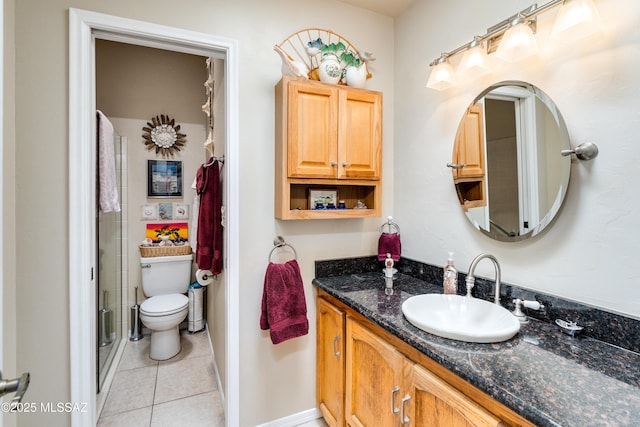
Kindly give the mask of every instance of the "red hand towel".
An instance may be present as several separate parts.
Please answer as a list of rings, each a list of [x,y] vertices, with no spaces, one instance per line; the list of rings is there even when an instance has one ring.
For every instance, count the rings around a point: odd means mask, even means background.
[[[265,276],[262,303],[262,310],[260,320],[260,326],[262,330],[270,329],[270,334],[273,345],[284,341],[308,334],[308,324],[306,304],[303,283],[297,260],[291,260],[283,264],[269,263]]]
[[[387,253],[391,254],[391,258],[395,261],[399,261],[401,253],[401,244],[400,237],[399,233],[381,233],[378,244],[378,260],[381,261],[385,260]]]

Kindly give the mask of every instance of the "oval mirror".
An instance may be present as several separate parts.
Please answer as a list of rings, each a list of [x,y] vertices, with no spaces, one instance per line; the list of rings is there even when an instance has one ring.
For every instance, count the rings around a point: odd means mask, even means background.
[[[464,113],[455,138],[452,161],[448,166],[452,168],[453,180],[459,201],[467,217],[474,227],[493,239],[508,242],[519,241],[535,236],[551,223],[561,207],[569,182],[571,159],[561,155],[561,151],[570,148],[568,132],[560,112],[550,98],[538,88],[525,82],[507,81],[489,87],[478,96]]]

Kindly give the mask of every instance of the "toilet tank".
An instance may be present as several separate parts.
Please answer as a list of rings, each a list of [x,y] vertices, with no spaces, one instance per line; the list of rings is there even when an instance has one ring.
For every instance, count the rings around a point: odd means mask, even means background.
[[[167,294],[187,292],[191,277],[191,272],[192,254],[187,255],[150,257],[140,257],[142,282],[142,287],[144,295],[148,297]]]

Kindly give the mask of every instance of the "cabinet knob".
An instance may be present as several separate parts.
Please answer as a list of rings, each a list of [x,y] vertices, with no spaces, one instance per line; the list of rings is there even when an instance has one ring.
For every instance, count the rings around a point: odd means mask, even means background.
[[[334,167],[337,166],[337,162],[333,161],[331,163],[330,161],[330,166]]]
[[[349,162],[343,162],[342,165],[343,167],[347,167],[350,166],[351,163]]]

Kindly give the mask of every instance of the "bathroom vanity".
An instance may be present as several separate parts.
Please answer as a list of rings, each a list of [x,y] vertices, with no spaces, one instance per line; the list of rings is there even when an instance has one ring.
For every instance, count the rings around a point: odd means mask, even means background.
[[[424,332],[410,324],[402,314],[401,304],[412,295],[442,292],[442,286],[433,284],[436,280],[422,280],[410,274],[396,274],[393,295],[386,295],[384,276],[376,261],[357,266],[358,261],[338,262],[330,274],[316,263],[316,277],[313,282],[317,289],[317,394],[318,406],[329,425],[415,425],[614,426],[635,425],[640,417],[640,354],[585,336],[573,337],[562,333],[554,323],[533,319],[522,325],[520,332],[510,340],[492,344],[470,343],[443,338]],[[503,302],[511,299],[514,289],[509,286],[503,288]],[[402,265],[413,261],[400,260],[399,271],[407,271]]]

